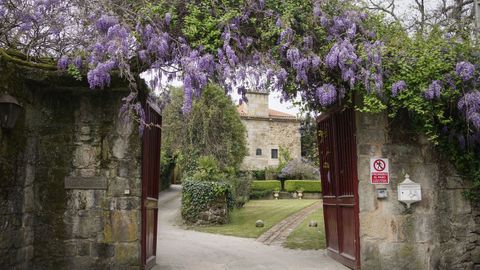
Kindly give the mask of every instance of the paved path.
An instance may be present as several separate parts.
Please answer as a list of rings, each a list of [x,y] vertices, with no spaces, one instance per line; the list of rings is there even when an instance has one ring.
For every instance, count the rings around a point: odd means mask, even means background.
[[[292,215],[275,225],[263,234],[258,237],[256,241],[269,245],[275,245],[280,246],[284,243],[291,232],[302,223],[305,218],[316,210],[321,208],[322,206],[320,201],[311,205]]]
[[[159,223],[157,247],[157,266],[153,269],[170,270],[263,270],[269,269],[276,270],[344,270],[348,269],[328,257],[324,251],[308,251],[292,250],[277,246],[268,246],[251,239],[219,235],[186,230],[181,226],[180,209],[180,186],[174,186],[169,190],[161,193],[159,201]]]

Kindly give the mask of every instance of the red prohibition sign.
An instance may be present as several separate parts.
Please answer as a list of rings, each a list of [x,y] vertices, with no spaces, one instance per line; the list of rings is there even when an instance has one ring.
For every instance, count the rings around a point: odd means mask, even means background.
[[[386,165],[384,161],[380,159],[376,159],[378,160],[375,160],[373,165],[375,170],[378,171],[383,171],[385,169]]]

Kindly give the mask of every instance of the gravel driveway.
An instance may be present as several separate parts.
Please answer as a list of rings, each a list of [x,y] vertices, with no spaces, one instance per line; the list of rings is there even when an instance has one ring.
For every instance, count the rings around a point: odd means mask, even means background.
[[[251,270],[278,269],[327,270],[344,270],[348,269],[327,256],[325,251],[308,251],[292,250],[277,246],[268,246],[251,239],[211,234],[187,230],[177,224],[181,224],[180,212],[181,198],[181,186],[172,186],[169,190],[160,193],[159,204],[159,222],[157,248],[157,266],[153,269],[170,270],[178,270],[182,269],[189,270]]]

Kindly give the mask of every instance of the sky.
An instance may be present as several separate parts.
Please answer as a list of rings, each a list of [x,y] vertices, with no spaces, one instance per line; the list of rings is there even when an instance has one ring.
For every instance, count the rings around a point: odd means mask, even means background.
[[[291,102],[281,102],[280,99],[280,93],[278,92],[274,92],[269,94],[269,108],[294,115],[298,115],[296,114],[299,113],[299,108],[295,107]],[[178,80],[173,80],[172,82],[167,84],[176,87],[180,87],[182,86],[182,82]],[[237,104],[238,104],[240,96],[236,93],[232,93],[232,99],[236,105]],[[148,72],[141,73],[141,77],[146,81],[150,79],[152,75],[149,75]],[[162,80],[162,85],[166,85],[167,81],[166,80]],[[156,92],[158,91],[160,90],[156,90]]]

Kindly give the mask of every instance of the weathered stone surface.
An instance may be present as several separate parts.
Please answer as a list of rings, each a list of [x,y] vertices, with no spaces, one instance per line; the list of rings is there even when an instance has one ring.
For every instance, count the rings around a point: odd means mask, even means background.
[[[138,251],[140,247],[137,243],[132,243],[130,244],[122,244],[116,245],[114,258],[116,263],[120,265],[124,264],[131,265],[138,265],[139,255]]]
[[[411,132],[404,126],[409,124],[393,122],[390,127],[384,116],[378,117],[367,114],[357,113],[357,149],[358,157],[357,162],[359,185],[360,235],[362,269],[413,269],[417,270],[436,269],[472,269],[474,258],[480,257],[478,252],[480,228],[480,214],[464,197],[463,192],[468,184],[457,175],[452,165],[447,162],[426,139]],[[390,197],[382,200],[376,199],[375,189],[369,182],[369,158],[384,157],[390,160],[390,184],[385,186]],[[414,204],[409,209],[397,200],[397,185],[403,180],[406,173],[410,174],[412,180],[420,184],[422,188],[422,201]],[[385,142],[381,142],[376,130],[390,130],[385,136]]]
[[[88,190],[101,189],[107,189],[107,179],[104,177],[75,177],[67,176],[69,177],[65,177],[65,189],[84,189]]]
[[[103,233],[104,235],[104,241],[108,243],[119,242],[131,242],[139,240],[138,230],[139,231],[138,225],[139,225],[138,221],[140,217],[140,213],[139,210],[129,211],[118,210],[114,211],[108,211],[108,223],[105,225]]]
[[[62,90],[58,92],[37,88],[40,84],[22,82],[24,75],[20,72],[3,72],[4,63],[0,60],[0,80],[24,106],[24,111],[14,129],[6,135],[0,130],[0,212],[0,269],[140,269],[139,233],[140,203],[141,140],[134,131],[135,123],[119,121],[118,110],[122,98],[127,92],[97,91],[93,92],[86,89]],[[96,183],[76,189],[65,190],[65,177],[84,177],[101,178],[101,190],[93,190],[99,187]],[[108,213],[111,203],[116,210],[125,212],[119,220],[127,223],[125,232],[113,227]],[[130,250],[116,257],[116,246],[127,241],[130,245]],[[15,83],[7,87],[2,78],[13,73]],[[113,142],[121,142],[121,156],[116,145],[114,157]],[[104,242],[104,232],[110,228],[109,243]],[[122,175],[123,183],[114,179],[119,170]],[[131,195],[126,197],[123,192],[126,187],[132,190]],[[119,263],[114,258],[123,257]],[[67,183],[67,187],[78,188],[74,186]],[[123,264],[130,259],[131,264]],[[122,186],[116,189],[117,184]]]
[[[253,93],[248,93],[247,95],[249,102],[242,107],[245,113],[241,114],[242,122],[247,130],[247,156],[243,159],[242,168],[245,170],[262,170],[268,167],[278,165],[279,159],[271,157],[271,150],[276,148],[279,152],[280,147],[288,150],[292,158],[301,158],[301,153],[300,134],[299,130],[300,126],[300,122],[293,119],[278,119],[269,117],[268,100],[268,95]],[[261,149],[261,155],[256,154],[256,149]]]

